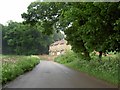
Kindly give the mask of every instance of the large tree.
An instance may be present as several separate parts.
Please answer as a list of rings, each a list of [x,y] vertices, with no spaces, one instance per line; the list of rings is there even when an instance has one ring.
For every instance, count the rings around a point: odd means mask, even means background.
[[[44,28],[43,34],[44,33],[48,35],[53,34],[54,30],[53,28],[57,27],[56,26],[55,22],[56,23],[59,19],[60,14],[61,15],[62,8],[64,7],[64,3],[47,2],[46,2],[32,2],[28,7],[27,13],[23,13],[22,16],[23,19],[24,17],[25,21],[24,23],[34,25],[37,23],[40,23],[38,24]]]
[[[23,14],[22,15],[22,16],[25,20],[26,23],[35,24],[39,22],[42,27],[44,28],[45,32],[45,33],[49,34],[53,33],[55,27],[57,31],[58,30],[62,30],[65,32],[68,43],[72,45],[72,49],[76,52],[79,53],[87,59],[90,60],[90,55],[88,54],[94,50],[105,52],[108,51],[120,51],[120,26],[119,28],[120,22],[120,4],[119,2],[113,3],[115,2],[103,2],[99,3],[97,2],[93,2],[85,3],[79,2],[69,3],[71,2],[65,3],[50,3],[42,2],[44,3],[38,2],[33,2],[28,8],[28,12]]]
[[[96,3],[90,2],[92,3],[69,3],[69,5],[67,7],[68,9],[64,11],[61,17],[60,23],[62,27],[64,26],[68,28],[64,28],[65,33],[67,37],[66,38],[72,46],[74,51],[79,52],[80,52],[87,57],[89,57],[89,52],[93,51],[94,50],[106,52],[104,51],[120,51],[120,30],[118,24],[119,26],[120,14],[120,3],[109,3],[111,2],[105,3]]]
[[[21,24],[23,23],[11,22],[13,21],[9,22],[8,26],[3,26],[2,33],[3,33],[2,37],[3,36],[2,40],[3,44],[2,42],[3,49],[2,47],[3,51],[3,54],[20,54],[24,55],[39,54],[48,54],[49,52],[49,45],[53,42],[55,41],[54,36],[56,36],[57,35],[58,39],[62,37],[61,36],[58,36],[61,33],[57,34],[59,33],[54,33],[54,34],[49,36],[42,33],[43,30],[44,32],[44,28],[40,27],[42,26],[37,26],[37,29],[36,26],[32,26],[28,24],[26,25]]]

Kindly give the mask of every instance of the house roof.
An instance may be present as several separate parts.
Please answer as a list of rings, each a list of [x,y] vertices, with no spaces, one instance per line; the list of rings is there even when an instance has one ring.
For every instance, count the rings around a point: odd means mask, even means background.
[[[61,51],[69,49],[71,49],[70,45],[67,45],[67,41],[63,39],[64,40],[57,41],[50,45],[49,51],[52,52],[50,51],[54,52]]]
[[[57,41],[50,45],[52,46],[60,44],[64,44],[68,42],[67,41],[63,39],[64,40]]]

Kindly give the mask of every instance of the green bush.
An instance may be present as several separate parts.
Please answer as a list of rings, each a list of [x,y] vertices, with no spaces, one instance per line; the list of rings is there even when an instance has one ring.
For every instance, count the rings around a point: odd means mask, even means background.
[[[101,79],[113,84],[117,85],[118,83],[118,68],[119,70],[118,65],[119,65],[118,63],[120,56],[120,54],[118,54],[111,56],[107,56],[105,57],[103,56],[101,64],[99,61],[98,63],[98,56],[94,55],[92,56],[92,60],[90,62],[82,59],[79,56],[78,58],[74,52],[69,52],[71,53],[66,53],[65,55],[59,56],[56,58],[55,57],[55,61],[59,63],[64,64],[69,67],[76,69],[89,74],[90,75],[94,76]]]
[[[14,79],[18,76],[22,74],[27,71],[31,70],[34,66],[38,64],[40,60],[38,57],[28,56],[13,56],[17,59],[15,60],[13,60],[13,59],[10,55],[10,57],[8,56],[4,58],[7,60],[8,58],[8,61],[7,62],[3,62],[2,65],[2,84],[6,84],[5,83]],[[12,60],[14,61],[12,62],[10,62],[10,58]]]
[[[73,51],[68,51],[66,54],[62,55],[59,56],[54,59],[54,61],[55,61],[62,64],[69,63],[76,59],[77,59],[77,55],[72,52]]]

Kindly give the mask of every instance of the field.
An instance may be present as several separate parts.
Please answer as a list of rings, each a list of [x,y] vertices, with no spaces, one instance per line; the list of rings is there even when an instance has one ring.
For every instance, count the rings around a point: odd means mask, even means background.
[[[24,73],[25,72],[32,70],[35,66],[36,65],[40,62],[40,61],[39,57],[35,56],[24,56],[10,55],[1,55],[0,57],[2,57],[1,61],[2,59],[2,68],[1,66],[0,70],[2,73],[0,78],[0,82],[3,84],[7,83],[7,82],[12,80],[16,78],[18,76]]]
[[[59,56],[56,58],[55,59],[56,62],[63,64],[69,67],[83,72],[95,77],[103,80],[109,83],[116,85],[118,85],[118,84],[120,81],[118,77],[120,77],[119,70],[120,72],[119,64],[120,54],[116,54],[105,56],[102,57],[102,62],[98,62],[98,56],[96,55],[92,55],[91,53],[92,60],[90,62],[82,59],[75,54],[74,52],[70,51],[71,52],[67,52],[66,54]]]

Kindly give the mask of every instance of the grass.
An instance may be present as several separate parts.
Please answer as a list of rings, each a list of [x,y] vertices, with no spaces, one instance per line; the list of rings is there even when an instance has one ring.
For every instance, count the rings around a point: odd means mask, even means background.
[[[40,62],[40,61],[39,57],[35,56],[24,56],[10,55],[2,55],[2,70],[1,68],[2,72],[2,78],[0,78],[2,84],[8,83],[7,82],[12,80],[16,78],[18,76],[24,73],[25,72],[32,70],[35,66],[36,65]]]
[[[74,69],[87,73],[90,75],[103,80],[114,85],[117,85],[119,81],[118,80],[118,70],[119,68],[118,69],[119,64],[118,63],[120,56],[120,54],[118,54],[110,56],[103,56],[102,61],[100,64],[98,61],[98,56],[94,55],[91,55],[92,59],[90,62],[82,59],[75,54],[75,53],[71,51],[72,52],[69,52],[64,55],[59,56],[56,58],[55,59],[56,62],[63,64]]]

